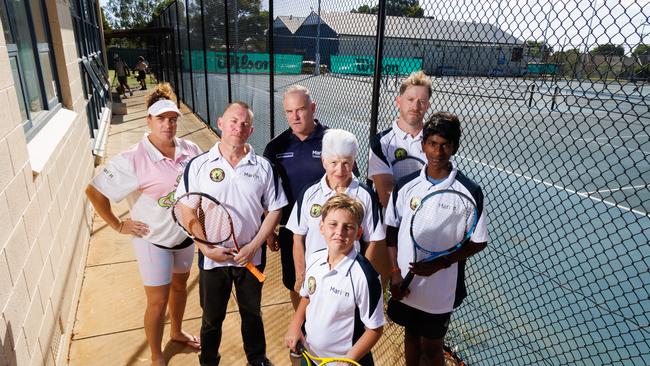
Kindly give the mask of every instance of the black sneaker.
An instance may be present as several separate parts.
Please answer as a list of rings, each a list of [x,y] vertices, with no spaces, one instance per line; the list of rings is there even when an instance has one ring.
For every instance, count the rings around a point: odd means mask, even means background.
[[[270,360],[266,359],[260,362],[248,363],[247,362],[247,366],[274,366],[274,365]]]

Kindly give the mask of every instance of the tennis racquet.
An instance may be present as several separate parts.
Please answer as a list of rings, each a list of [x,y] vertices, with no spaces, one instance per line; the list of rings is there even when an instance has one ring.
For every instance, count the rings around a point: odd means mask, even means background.
[[[403,177],[421,169],[426,163],[420,159],[416,157],[410,156],[404,156],[393,161],[391,164],[393,175],[394,182],[396,183]]]
[[[295,348],[298,354],[294,354],[292,351],[292,356],[297,357],[303,356],[303,361],[300,366],[334,366],[341,365],[339,366],[349,365],[360,366],[360,364],[351,359],[343,358],[321,358],[311,355],[299,341]]]
[[[172,211],[172,215],[175,222],[194,240],[204,244],[223,246],[224,243],[231,239],[236,250],[240,250],[237,241],[234,229],[233,220],[225,207],[218,201],[211,196],[207,194],[195,192],[190,192],[184,194],[176,199]],[[247,263],[246,268],[262,283],[265,279],[265,275],[261,272],[251,263]]]
[[[474,201],[463,193],[449,189],[434,191],[427,195],[418,202],[410,202],[411,206],[418,205],[410,221],[410,235],[413,245],[413,262],[427,262],[452,253],[461,248],[464,243],[468,241],[476,226],[478,218],[478,212]],[[403,293],[409,286],[415,275],[410,270],[400,284],[400,289]]]

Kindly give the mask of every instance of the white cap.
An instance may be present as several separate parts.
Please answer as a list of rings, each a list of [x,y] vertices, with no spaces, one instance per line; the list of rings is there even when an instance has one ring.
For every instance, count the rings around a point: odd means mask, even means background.
[[[157,101],[148,108],[148,114],[152,116],[157,116],[166,112],[175,112],[178,116],[182,116],[180,111],[172,100],[163,99]]]

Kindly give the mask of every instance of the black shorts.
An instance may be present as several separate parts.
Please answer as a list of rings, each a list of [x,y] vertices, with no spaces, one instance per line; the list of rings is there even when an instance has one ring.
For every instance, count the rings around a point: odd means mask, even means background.
[[[407,305],[399,301],[390,300],[388,304],[387,313],[388,317],[395,323],[405,327],[408,331],[423,337],[431,339],[443,339],[448,330],[452,312],[441,314],[433,314],[425,312]]]
[[[293,258],[293,232],[283,227],[281,227],[279,231],[278,242],[280,247],[280,251],[282,268],[282,281],[285,287],[291,291],[294,291],[295,277],[295,268]]]
[[[118,82],[122,85],[126,85],[127,83],[127,76],[118,76],[117,79],[118,77]]]
[[[146,78],[146,72],[141,70],[138,71],[138,75],[137,79],[138,81],[145,80]]]

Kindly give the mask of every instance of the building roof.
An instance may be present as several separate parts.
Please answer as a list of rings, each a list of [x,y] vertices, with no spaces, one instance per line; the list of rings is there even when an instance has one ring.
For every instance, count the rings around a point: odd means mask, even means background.
[[[301,17],[289,15],[290,16],[279,16],[275,18],[274,24],[274,28],[278,28],[284,26],[293,34],[302,24],[307,17]]]
[[[525,42],[502,30],[497,25],[481,23],[443,20],[431,18],[415,18],[386,16],[385,36],[395,38],[438,40],[461,42],[512,44],[524,44]],[[364,14],[344,12],[328,12],[321,15],[322,21],[335,31],[338,35],[375,37],[377,24],[377,16],[372,14]],[[318,16],[312,12],[300,25],[311,25],[316,24]]]

